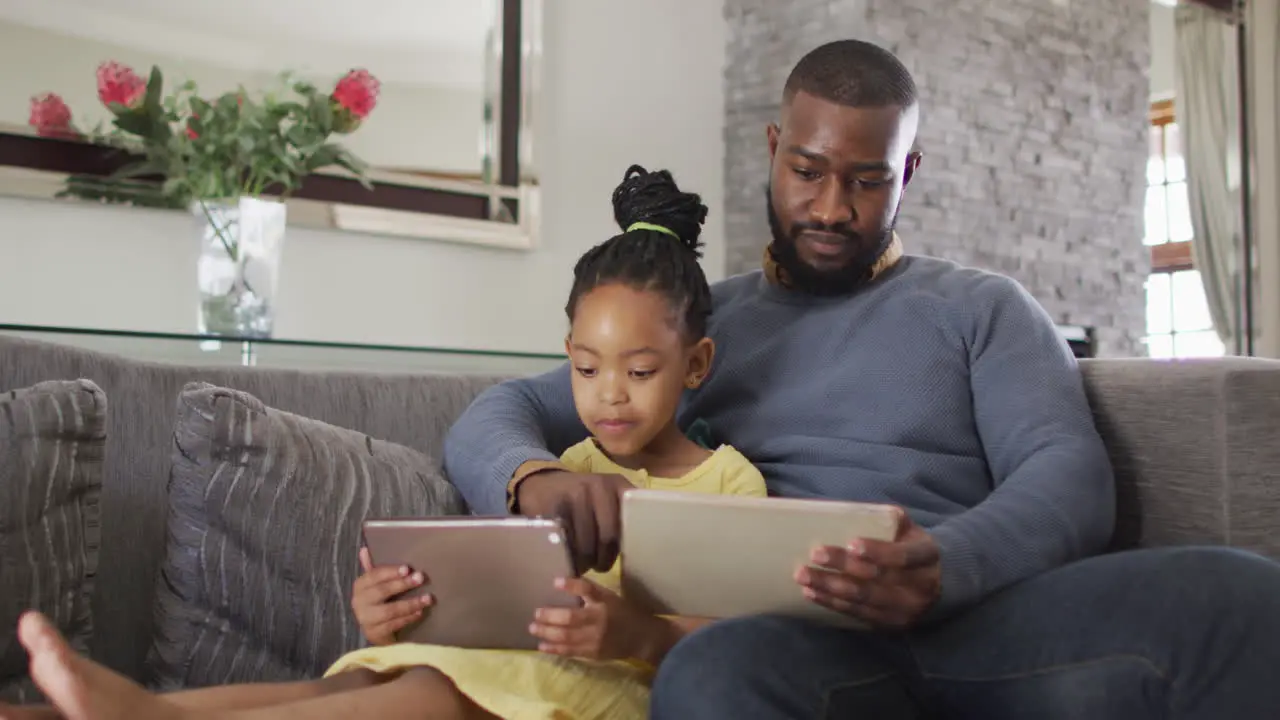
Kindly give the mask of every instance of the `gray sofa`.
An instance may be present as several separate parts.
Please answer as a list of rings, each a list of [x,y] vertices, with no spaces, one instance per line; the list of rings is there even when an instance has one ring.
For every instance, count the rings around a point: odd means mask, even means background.
[[[171,538],[166,529],[167,489],[175,457],[174,402],[188,382],[200,381],[250,392],[266,405],[413,448],[433,458],[441,457],[444,432],[475,396],[498,378],[324,373],[170,366],[144,363],[65,347],[0,336],[0,393],[50,380],[91,379],[105,394],[108,410],[100,511],[100,546],[92,603],[93,633],[87,644],[94,657],[132,678],[145,679],[156,614],[157,576]],[[1229,359],[1195,362],[1092,360],[1081,365],[1100,428],[1110,449],[1119,482],[1120,517],[1115,537],[1117,547],[1196,543],[1232,545],[1280,558],[1280,445],[1275,434],[1280,411],[1280,361]]]

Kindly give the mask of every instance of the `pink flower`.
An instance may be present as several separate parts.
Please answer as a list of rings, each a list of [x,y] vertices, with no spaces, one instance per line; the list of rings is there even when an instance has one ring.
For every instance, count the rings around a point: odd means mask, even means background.
[[[366,118],[375,108],[380,88],[380,82],[366,70],[359,69],[351,71],[338,81],[331,96],[335,103],[359,120]]]
[[[62,98],[55,93],[47,93],[31,98],[29,124],[35,128],[40,137],[59,137],[66,138],[79,136],[71,126],[72,117],[70,108]]]
[[[138,107],[143,101],[146,91],[146,82],[130,68],[114,61],[101,63],[97,70],[97,78],[98,96],[102,103],[108,107],[117,104],[130,109]]]

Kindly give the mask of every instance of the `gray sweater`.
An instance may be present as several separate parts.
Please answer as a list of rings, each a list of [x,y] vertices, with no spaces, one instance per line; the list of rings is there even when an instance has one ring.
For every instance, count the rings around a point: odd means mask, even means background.
[[[926,257],[908,256],[852,297],[812,298],[774,286],[759,271],[729,279],[713,287],[715,308],[709,332],[718,349],[711,375],[681,406],[681,425],[704,419],[716,442],[732,444],[763,471],[771,494],[897,504],[931,532],[942,550],[942,597],[935,612],[944,615],[1011,584],[1106,548],[1114,525],[1114,482],[1111,466],[1091,414],[1075,359],[1043,309],[1012,279]],[[516,469],[527,460],[550,460],[587,434],[573,407],[567,366],[539,377],[507,382],[485,392],[453,427],[446,441],[446,470],[475,512],[505,513],[505,487]]]

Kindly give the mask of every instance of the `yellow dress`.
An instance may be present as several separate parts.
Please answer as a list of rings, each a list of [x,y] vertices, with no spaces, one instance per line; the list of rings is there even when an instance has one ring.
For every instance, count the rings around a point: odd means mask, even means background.
[[[600,717],[615,720],[641,719],[647,717],[651,672],[638,664],[622,661],[598,662],[525,651],[469,649],[406,643],[362,649],[343,656],[327,671],[326,676],[360,667],[384,673],[411,667],[431,666],[449,676],[460,690],[491,713],[508,720],[592,720]],[[764,478],[746,458],[729,446],[722,446],[690,473],[675,479],[650,476],[646,471],[623,468],[610,460],[590,438],[566,451],[560,461],[574,472],[622,475],[638,487],[703,493],[765,496]],[[606,573],[586,573],[587,578],[616,592],[620,590],[621,568],[618,562]]]

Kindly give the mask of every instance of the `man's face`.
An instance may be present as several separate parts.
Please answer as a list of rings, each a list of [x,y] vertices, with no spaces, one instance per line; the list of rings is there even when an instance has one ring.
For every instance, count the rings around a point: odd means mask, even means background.
[[[783,108],[781,124],[768,127],[771,168],[768,201],[773,256],[798,289],[816,294],[836,294],[852,290],[865,281],[872,266],[890,243],[903,190],[920,160],[911,150],[918,124],[918,108],[896,106],[864,108],[847,107],[800,92]]]

